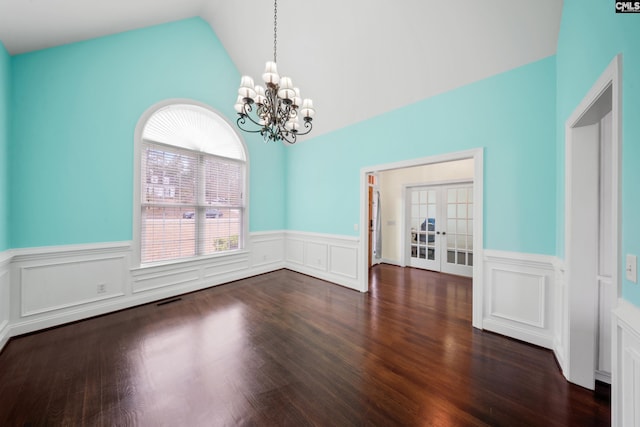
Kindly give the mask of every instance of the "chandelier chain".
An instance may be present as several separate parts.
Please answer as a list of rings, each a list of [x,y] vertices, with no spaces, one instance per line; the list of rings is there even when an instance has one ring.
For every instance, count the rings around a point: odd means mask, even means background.
[[[277,63],[277,0],[274,0],[274,47],[273,45],[274,53],[274,62]]]

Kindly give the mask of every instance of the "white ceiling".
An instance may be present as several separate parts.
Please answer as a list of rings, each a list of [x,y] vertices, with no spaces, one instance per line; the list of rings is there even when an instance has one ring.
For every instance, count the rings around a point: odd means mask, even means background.
[[[545,57],[555,54],[563,0],[459,0],[455,2],[439,0],[334,0],[312,1],[278,0],[278,67],[281,75],[289,75],[305,97],[313,98],[317,112],[312,135],[316,136]],[[209,22],[240,72],[260,79],[265,61],[273,59],[273,1],[267,0],[0,0],[0,39],[12,55],[199,15]]]

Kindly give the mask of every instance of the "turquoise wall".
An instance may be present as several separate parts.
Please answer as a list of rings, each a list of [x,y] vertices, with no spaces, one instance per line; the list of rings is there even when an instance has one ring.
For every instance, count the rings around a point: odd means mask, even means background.
[[[13,89],[10,157],[12,162],[10,201],[12,221],[11,248],[132,240],[133,184],[133,139],[135,126],[142,113],[157,102],[170,98],[188,98],[207,103],[235,122],[234,104],[240,75],[208,24],[199,17],[16,56],[11,59]],[[282,146],[265,146],[261,138],[245,138],[250,155],[250,230],[255,231],[284,228],[284,155]]]
[[[557,218],[558,228],[557,239],[558,255],[562,257],[564,253],[564,206],[562,202],[564,198],[564,124],[601,74],[618,53],[623,53],[622,138],[622,264],[627,253],[640,255],[640,190],[640,169],[635,162],[640,158],[640,76],[640,16],[636,14],[615,14],[614,2],[596,0],[565,0],[557,54],[557,124],[558,200]],[[624,298],[640,307],[640,286],[625,280],[624,265],[620,265]]]
[[[359,222],[359,174],[362,167],[476,148],[484,146],[484,222],[484,248],[542,254],[555,253],[555,99],[555,56],[547,58],[382,115],[349,127],[305,141],[287,150],[287,229],[356,236],[353,225]],[[316,120],[321,120],[320,110]]]
[[[9,225],[9,187],[8,183],[9,175],[9,163],[8,159],[9,141],[9,115],[10,109],[9,105],[10,95],[10,56],[1,42],[0,45],[0,252],[10,248]]]
[[[617,52],[623,52],[623,150],[622,179],[623,253],[640,254],[640,221],[634,220],[640,210],[640,194],[633,187],[640,183],[640,171],[631,161],[640,157],[640,120],[640,81],[640,28],[637,15],[616,15],[612,4],[595,0],[565,0],[557,55],[495,76],[290,147],[264,143],[243,133],[250,153],[250,231],[286,229],[357,236],[352,225],[359,222],[359,171],[363,167],[481,147],[485,148],[485,248],[564,256],[564,122]],[[210,27],[200,17],[12,57],[0,47],[0,249],[127,240],[132,239],[133,132],[140,115],[151,105],[168,98],[190,98],[207,103],[235,122],[233,107],[239,74]],[[623,281],[623,296],[640,307],[640,286]]]

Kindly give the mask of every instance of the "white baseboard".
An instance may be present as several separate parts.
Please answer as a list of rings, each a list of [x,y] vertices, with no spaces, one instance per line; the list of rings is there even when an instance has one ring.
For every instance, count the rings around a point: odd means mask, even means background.
[[[598,370],[597,369],[595,373],[595,377],[596,381],[598,381],[611,385],[612,382],[611,373]]]
[[[561,345],[556,341],[555,340],[553,347],[553,349],[554,355],[561,371],[565,376],[566,359],[564,347]]]

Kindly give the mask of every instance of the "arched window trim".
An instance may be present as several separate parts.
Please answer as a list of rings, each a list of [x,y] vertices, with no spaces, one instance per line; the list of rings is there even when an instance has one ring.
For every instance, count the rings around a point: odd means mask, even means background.
[[[133,228],[132,268],[178,264],[212,258],[229,256],[247,250],[249,222],[249,154],[244,140],[225,116],[215,109],[204,103],[192,99],[180,98],[162,100],[148,108],[140,117],[137,123],[134,134],[133,195]],[[175,104],[182,104],[191,105],[203,108],[216,115],[225,122],[236,136],[241,145],[244,152],[244,161],[235,159],[230,160],[243,162],[244,203],[242,213],[242,225],[239,238],[241,243],[238,251],[227,251],[211,254],[144,264],[141,263],[141,234],[142,230],[141,223],[141,156],[143,145],[147,142],[156,143],[143,139],[143,131],[148,120],[159,110]],[[223,159],[229,159],[223,156],[214,156]]]

